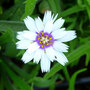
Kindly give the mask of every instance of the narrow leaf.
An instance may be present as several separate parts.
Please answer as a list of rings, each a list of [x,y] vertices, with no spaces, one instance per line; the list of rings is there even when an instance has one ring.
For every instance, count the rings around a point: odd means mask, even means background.
[[[23,22],[17,21],[0,21],[0,33],[2,31],[6,31],[7,28],[9,28],[13,30],[14,31],[19,31],[27,29],[26,28]]]
[[[25,12],[21,19],[23,19],[27,16],[32,14],[34,10],[36,3],[37,0],[26,0],[25,5]]]
[[[84,10],[86,8],[82,8],[77,5],[76,5],[72,7],[71,7],[68,9],[62,12],[61,15],[63,17],[69,16],[70,15]]]
[[[2,68],[7,72],[11,79],[13,80],[13,81],[21,90],[30,90],[30,86],[23,80],[14,73],[4,62],[1,63]],[[3,60],[2,60],[3,61]]]
[[[78,74],[81,74],[79,73],[83,72],[87,70],[86,68],[82,69],[81,69],[75,72],[72,76],[70,80],[69,87],[69,89],[67,90],[75,90],[74,86],[75,84],[75,80]]]

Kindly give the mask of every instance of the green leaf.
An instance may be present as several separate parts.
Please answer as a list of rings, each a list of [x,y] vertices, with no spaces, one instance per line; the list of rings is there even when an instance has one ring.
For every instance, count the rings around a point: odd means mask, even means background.
[[[39,7],[39,11],[42,13],[43,13],[47,10],[50,10],[50,7],[47,1],[45,0],[44,0],[40,3]]]
[[[89,40],[88,42],[82,45],[71,53],[67,56],[69,61],[69,63],[68,64],[73,62],[79,58],[83,55],[86,54],[87,51],[90,50],[90,46],[89,48],[90,43]]]
[[[56,75],[51,78],[52,79],[47,80],[43,78],[39,77],[34,77],[32,80],[32,81],[35,86],[42,87],[46,87],[50,86],[54,84],[58,78],[62,80],[63,78],[60,74],[56,74]]]
[[[14,31],[19,31],[26,30],[26,28],[23,22],[17,21],[0,21],[0,32],[3,31],[5,31],[9,28]]]
[[[17,57],[20,56],[22,56],[25,52],[25,50],[20,50],[18,54],[17,53]]]
[[[2,71],[2,77],[5,82],[4,81],[4,86],[5,86],[7,90],[15,90],[11,83],[9,79],[4,71]],[[1,89],[0,88],[0,90],[1,90]]]
[[[4,33],[3,31],[2,34],[0,38],[0,42],[1,46],[5,51],[6,52],[3,52],[6,56],[15,57],[18,51],[16,48],[15,40],[15,36],[13,31],[11,29],[7,29]]]
[[[90,6],[90,0],[87,0],[87,1]]]
[[[85,0],[77,0],[77,4],[81,7],[85,6],[84,5],[83,1]]]
[[[4,53],[6,56],[15,57],[18,51],[16,48],[15,40],[16,41],[16,32],[19,30],[20,31],[20,30],[25,30],[26,29],[25,26],[23,22],[18,22],[18,21],[0,21],[0,31],[2,33],[2,36],[0,37],[0,44],[4,44],[4,46],[2,45],[2,47],[4,47],[5,51]],[[3,33],[2,32],[3,32]],[[6,43],[6,44],[5,43]]]
[[[67,27],[67,30],[72,30],[76,25],[76,21],[74,21],[71,25]]]
[[[35,77],[33,81],[34,85],[40,87],[46,87],[52,85],[54,82],[55,81],[51,79],[49,80],[44,79],[40,77]]]
[[[31,90],[30,86],[26,82],[16,75],[4,62],[1,63],[1,66],[8,74],[13,81],[21,90]],[[2,60],[3,61],[3,60]]]
[[[68,9],[62,12],[61,15],[63,17],[69,16],[70,15],[84,10],[86,8],[82,8],[77,5],[76,5],[72,7],[71,7]]]
[[[86,57],[85,66],[89,66],[88,65],[90,61],[90,50],[88,50],[86,54]]]
[[[72,75],[71,80],[70,78],[69,89],[67,90],[75,90],[74,86],[75,84],[75,80],[78,74],[79,74],[87,70],[86,68],[82,69],[81,69],[77,71]]]
[[[44,77],[46,79],[50,78],[52,76],[64,67],[58,63],[56,64],[51,68],[50,72],[46,73]]]
[[[60,16],[62,9],[62,1],[60,0],[54,0],[56,5],[57,12]]]
[[[85,2],[86,9],[88,14],[88,15],[90,21],[90,1],[88,4],[88,0],[84,0]]]
[[[31,15],[33,13],[36,3],[37,0],[26,0],[25,3],[25,12],[21,19],[23,19],[27,17],[25,16]]]
[[[12,68],[13,72],[14,71],[19,75],[21,75],[19,76],[26,79],[30,79],[31,78],[29,74],[24,70],[20,68],[12,62],[10,60],[6,59],[5,61],[10,68]]]
[[[78,18],[76,17],[65,17],[64,20],[65,18],[65,22],[69,23],[67,22],[73,22]]]
[[[5,48],[4,56],[5,55],[11,57],[16,57],[16,56],[18,52],[18,49],[17,51],[15,43],[11,42],[8,42],[4,48]]]
[[[79,29],[82,34],[84,33],[83,28],[84,20],[81,20],[80,22]]]
[[[2,77],[0,77],[0,90],[4,90],[4,81]]]
[[[75,39],[69,42],[70,48],[69,46],[69,51],[72,52],[76,47],[78,42],[78,38]]]
[[[54,81],[54,83],[50,85],[49,90],[55,90],[56,83]]]
[[[69,61],[67,64],[67,65],[73,62],[76,62],[74,61],[79,59],[77,58],[80,58],[82,55],[86,54],[87,51],[90,50],[90,49],[89,45],[90,47],[90,42],[85,43],[84,45],[82,45],[78,48],[72,51],[67,57]],[[46,73],[44,76],[45,79],[47,79],[54,75],[56,73],[64,67],[58,63],[56,64],[51,68],[50,72]]]
[[[21,68],[16,65],[8,59],[6,58],[4,61],[7,63],[8,66],[13,69],[12,69],[14,72],[16,72],[17,75],[18,75],[26,80],[31,81],[38,73],[39,72],[40,66],[39,65],[36,66],[36,65],[34,65],[34,66],[33,65],[31,66],[31,65],[23,65],[26,66],[28,68],[29,66],[30,72],[27,72],[27,70],[25,69],[25,67]],[[33,69],[31,70],[30,67],[32,67],[33,66]],[[34,63],[35,64],[35,63]]]
[[[66,66],[65,65],[62,69],[65,77],[68,82],[70,81],[70,78],[69,73]]]
[[[5,32],[4,31],[0,37],[0,44],[3,44],[8,42],[12,40],[13,36],[13,34],[11,30],[9,29],[8,28]]]
[[[1,5],[0,8],[0,14],[4,13],[3,12]]]
[[[3,20],[16,20],[14,21],[19,20],[20,20],[21,17],[24,12],[24,8],[23,1],[25,0],[20,1],[22,0],[18,0],[19,2],[18,3],[13,5],[14,6],[9,6],[11,7],[7,9],[2,13],[4,14],[0,15],[0,19]]]
[[[57,14],[57,10],[56,5],[54,0],[47,0],[52,12],[55,14]]]

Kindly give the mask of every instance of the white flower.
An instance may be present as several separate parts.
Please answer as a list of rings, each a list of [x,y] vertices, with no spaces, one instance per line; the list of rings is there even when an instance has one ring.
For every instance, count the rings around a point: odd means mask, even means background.
[[[68,46],[63,43],[64,42],[66,42],[74,39],[75,37],[76,39],[75,31],[66,31],[65,28],[61,28],[64,23],[64,20],[61,18],[60,18],[56,20],[57,16],[57,14],[54,18],[54,14],[53,16],[50,11],[46,11],[48,12],[45,12],[43,21],[39,18],[41,17],[35,18],[35,20],[28,16],[26,17],[28,18],[24,19],[25,24],[28,29],[29,30],[23,30],[25,31],[18,32],[17,39],[21,40],[16,43],[17,45],[17,49],[26,49],[26,51],[23,56],[22,59],[24,63],[27,63],[33,59],[34,62],[39,63],[40,60],[40,63],[42,72],[46,72],[50,71],[50,66],[51,62],[53,62],[55,60],[59,62],[60,64],[65,65],[66,61],[67,63],[68,61],[64,54],[63,53],[63,52],[67,52]]]

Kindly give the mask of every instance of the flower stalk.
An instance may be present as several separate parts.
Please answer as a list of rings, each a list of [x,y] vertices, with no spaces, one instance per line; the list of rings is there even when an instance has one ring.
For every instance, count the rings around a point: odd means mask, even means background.
[[[63,72],[67,81],[69,82],[70,80],[70,78],[68,70],[66,66],[63,67]]]

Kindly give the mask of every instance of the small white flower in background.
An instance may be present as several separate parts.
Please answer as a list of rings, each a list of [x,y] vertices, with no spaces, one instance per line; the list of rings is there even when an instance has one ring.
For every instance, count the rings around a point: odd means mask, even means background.
[[[42,20],[41,21],[40,17],[34,19],[28,16],[26,17],[28,18],[24,19],[25,24],[28,30],[23,30],[25,31],[18,32],[17,39],[21,40],[16,43],[17,45],[17,49],[26,49],[26,51],[23,56],[22,59],[24,63],[27,63],[33,59],[34,62],[39,63],[40,60],[40,63],[42,72],[46,72],[50,71],[50,66],[51,62],[53,62],[55,60],[60,63],[60,64],[65,65],[66,61],[67,63],[68,61],[64,54],[63,53],[63,52],[67,52],[68,46],[63,43],[64,42],[66,42],[74,39],[75,37],[76,39],[75,31],[66,31],[65,28],[61,28],[64,23],[64,19],[60,18],[56,20],[57,16],[57,14],[54,18],[54,14],[53,16],[50,11],[46,11],[44,15],[44,19]]]

